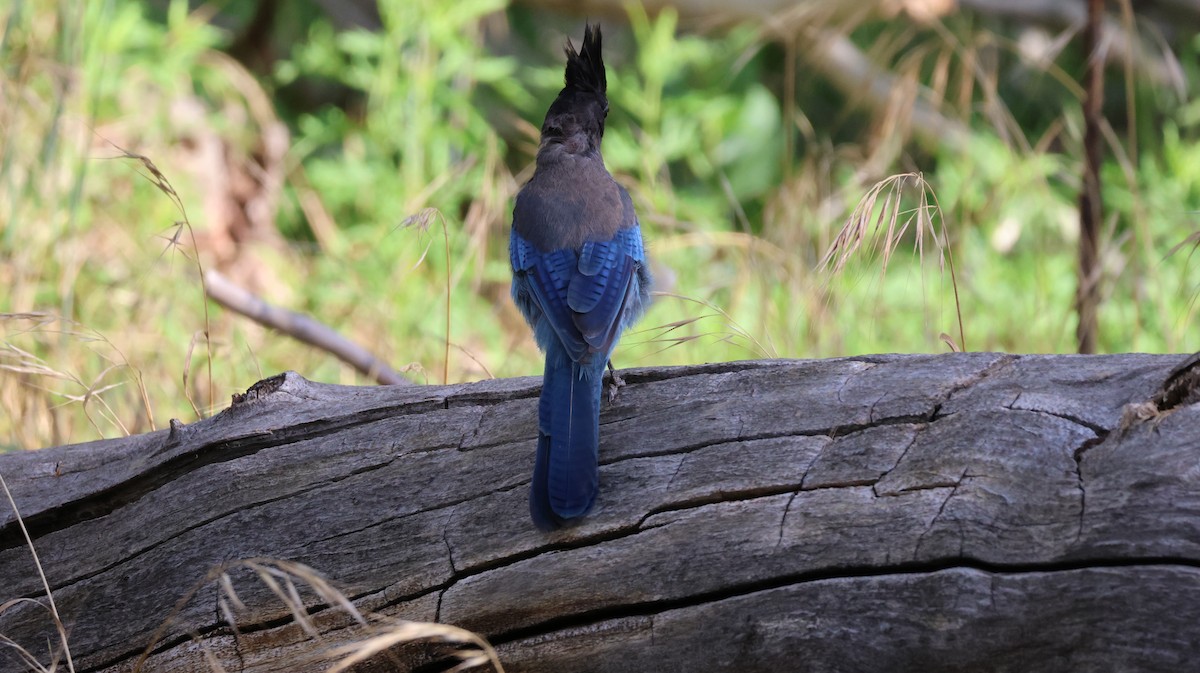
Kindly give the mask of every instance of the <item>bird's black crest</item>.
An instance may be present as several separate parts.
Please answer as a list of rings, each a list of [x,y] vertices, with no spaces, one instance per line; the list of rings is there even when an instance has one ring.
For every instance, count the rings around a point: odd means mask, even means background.
[[[567,61],[565,73],[565,89],[594,92],[604,96],[606,92],[606,75],[601,53],[601,33],[600,26],[587,24],[581,48],[578,53],[569,38],[565,50]]]

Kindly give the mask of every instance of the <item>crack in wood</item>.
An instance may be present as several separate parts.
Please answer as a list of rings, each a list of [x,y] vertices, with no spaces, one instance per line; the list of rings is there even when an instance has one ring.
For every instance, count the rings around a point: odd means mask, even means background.
[[[469,449],[463,448],[469,439],[473,440],[478,437],[484,421],[484,413],[475,414],[473,426],[469,431],[465,431],[460,435],[456,449],[458,451],[473,451],[491,448],[491,445],[484,443],[473,446]],[[494,445],[503,445],[509,442],[499,442]]]
[[[921,489],[911,488],[906,490],[912,491],[915,490],[930,490],[938,488],[949,488],[950,491],[942,502],[937,511],[930,521],[925,530],[918,536],[916,544],[914,548],[914,557],[919,559],[921,548],[928,534],[930,534],[943,514],[950,500],[955,497],[960,487],[969,476],[968,474],[969,468],[964,468],[961,475],[953,483],[941,486],[931,485]],[[960,546],[960,556],[962,551]]]
[[[676,478],[686,462],[687,462],[687,455],[680,456],[675,468],[664,489],[667,492],[671,492]]]
[[[1111,429],[1071,414],[1047,409],[1020,407],[1015,406],[1020,400],[1024,393],[1018,393],[1014,399],[1005,406],[1006,409],[1015,412],[1024,412],[1042,414],[1064,420],[1087,429],[1099,436],[1106,436]]]
[[[1002,354],[986,366],[960,380],[955,381],[925,415],[923,421],[930,422],[936,420],[944,404],[961,391],[976,385],[996,372],[1020,360],[1020,355]],[[877,366],[891,364],[895,361],[889,356],[858,356],[845,359],[870,365],[862,370],[849,373],[843,380],[835,396],[839,402],[844,402],[842,393],[849,383],[869,372]],[[873,401],[868,407],[868,423],[861,427],[873,427],[877,423],[874,418],[874,409],[882,401],[888,398],[886,391]]]
[[[102,670],[107,670],[125,663],[138,660],[145,654],[147,658],[173,650],[189,642],[202,642],[206,639],[230,630],[223,618],[215,618],[212,623],[193,628],[189,632],[161,638],[149,648],[141,647],[112,654],[103,661],[98,661],[83,667],[76,666],[78,673],[92,673]],[[243,625],[231,630],[236,654],[245,669],[244,656],[241,652],[241,636],[292,626],[299,628],[290,612],[284,616]],[[324,603],[304,606],[306,615],[310,617],[319,615],[327,610],[340,608]],[[354,596],[347,596],[352,603],[376,592],[369,592]],[[433,592],[426,591],[406,600],[413,600]],[[354,619],[347,615],[347,620],[353,624]]]
[[[501,402],[535,399],[539,397],[541,389],[541,383],[518,390],[507,390],[482,393],[473,390],[457,393],[451,392],[441,397],[444,402],[443,409],[457,409],[467,407],[487,407]],[[452,389],[459,389],[472,384],[456,384],[451,386]],[[527,378],[536,379],[540,381],[541,376]],[[441,386],[429,386],[436,389]]]
[[[867,484],[825,484],[819,487],[802,489],[798,483],[777,487],[764,487],[734,491],[718,491],[704,496],[663,504],[648,511],[634,524],[619,527],[576,538],[572,538],[495,558],[474,565],[456,569],[452,577],[430,589],[441,592],[466,579],[492,570],[512,565],[544,555],[602,545],[653,530],[656,526],[646,524],[654,516],[714,505],[768,498],[790,493],[794,496],[800,492],[862,486]],[[392,604],[414,599],[419,596],[388,602]]]
[[[658,515],[715,505],[742,502],[788,494],[792,495],[784,512],[783,519],[787,516],[791,503],[799,493],[846,488],[859,488],[872,485],[873,480],[853,480],[845,482],[829,483],[814,487],[803,487],[799,484],[745,489],[734,491],[718,491],[698,497],[663,504],[648,511],[634,524],[615,528],[576,538],[572,538],[495,558],[470,566],[455,568],[451,577],[426,591],[389,601],[387,606],[410,601],[434,591],[444,592],[465,579],[497,569],[509,566],[544,555],[602,545],[652,530],[659,526],[647,524],[649,520]],[[781,519],[780,538],[784,523]],[[920,487],[908,490],[925,490]]]
[[[23,518],[31,537],[35,539],[51,532],[103,517],[188,474],[202,468],[251,456],[261,451],[321,438],[347,429],[404,415],[415,415],[430,410],[427,404],[417,403],[413,406],[405,405],[398,409],[394,406],[369,409],[340,417],[324,418],[271,431],[257,431],[246,436],[206,443],[198,435],[193,435],[198,444],[193,451],[184,450],[151,469],[139,472],[133,478]],[[19,527],[13,522],[0,528],[0,552],[25,545]],[[215,422],[219,415],[202,422]]]
[[[225,621],[228,625],[232,636],[234,656],[238,659],[238,669],[239,673],[244,673],[246,666],[246,662],[244,654],[242,651],[242,639],[236,624],[224,619],[223,612],[220,607],[221,596],[218,592],[217,601],[215,608],[217,613],[215,618],[214,623],[219,625],[221,621]]]
[[[867,416],[868,424],[873,424],[875,419],[875,408],[880,402],[888,398],[888,393],[880,393],[880,395],[872,401],[868,408]]]
[[[496,647],[529,639],[545,638],[554,633],[587,628],[606,621],[639,617],[652,618],[667,611],[709,604],[800,584],[930,574],[959,569],[975,570],[992,576],[1066,572],[1090,569],[1114,568],[1179,567],[1200,570],[1200,561],[1175,557],[1148,557],[1129,559],[1100,559],[1021,564],[999,564],[962,556],[885,566],[852,566],[821,568],[776,576],[669,599],[633,602],[558,616],[522,627],[482,634]],[[113,667],[141,656],[145,648],[138,648],[79,669],[80,673],[88,673]],[[295,621],[289,616],[242,626],[239,632],[249,634],[290,626]],[[149,654],[158,654],[178,647],[192,640],[190,635],[183,634],[159,642]],[[419,595],[387,601],[377,612],[433,593],[426,590]],[[225,627],[221,624],[195,629],[195,635],[203,638]],[[441,622],[443,589],[439,587],[435,621]],[[316,615],[331,606],[322,604],[307,609],[309,615]]]
[[[448,538],[449,524],[453,519],[455,510],[453,508],[449,515],[446,527],[443,530],[442,540],[446,548],[448,560],[450,565],[451,573],[452,577],[458,573],[458,570],[455,563],[453,550]]]
[[[933,422],[930,416],[932,412],[900,415],[882,418],[870,423],[842,424],[812,430],[757,433],[733,438],[725,437],[682,446],[667,447],[663,449],[626,454],[600,461],[600,465],[609,465],[631,460],[686,454],[723,445],[796,437],[824,437],[835,439],[871,429],[895,425],[908,425],[923,426]]]
[[[849,372],[842,380],[835,395],[835,399],[840,403],[846,403],[842,395],[848,385],[859,376],[866,372],[868,372],[877,367],[879,363],[873,362],[868,362],[860,360],[854,360],[860,362],[868,366],[860,370]]]
[[[1077,543],[1082,539],[1086,510],[1086,490],[1083,472],[1083,462],[1085,454],[1092,448],[1103,443],[1111,433],[1106,431],[1091,438],[1087,439],[1074,449],[1071,453],[1074,465],[1074,472],[1076,479],[1076,484],[1080,497],[1080,505],[1078,517],[1078,524],[1075,542]]]
[[[1007,354],[1000,354],[1002,355],[977,373],[959,384],[954,386],[946,396],[944,401],[948,401],[956,393],[962,390],[976,385],[981,381],[990,377],[999,371],[1010,367],[1022,360],[1024,356],[1015,354]]]
[[[1043,415],[1064,420],[1083,428],[1093,433],[1092,437],[1087,438],[1068,452],[1073,461],[1073,471],[1080,502],[1077,520],[1077,529],[1074,542],[1078,543],[1082,538],[1086,512],[1086,502],[1087,498],[1082,467],[1084,456],[1090,449],[1103,443],[1111,433],[1112,430],[1068,413],[1044,409],[1022,408],[1015,408],[1016,403],[1020,400],[1022,393],[1018,394],[1006,407],[1007,410],[1020,413],[1030,413]]]
[[[910,450],[916,443],[922,432],[927,429],[928,424],[918,425],[909,442],[901,452],[897,459],[891,468],[880,474],[876,481],[872,486],[872,491],[875,497],[892,497],[897,496],[906,491],[911,489],[902,489],[895,493],[891,493],[881,496],[876,488],[877,484],[898,468]],[[930,423],[934,422],[931,419]],[[938,407],[940,410],[940,403]]]
[[[666,502],[650,509],[639,521],[637,526],[641,528],[650,517],[662,514],[690,510],[717,504],[743,502],[781,495],[800,490],[800,484],[783,484],[769,487],[755,487],[733,490],[716,490],[705,494],[676,501]],[[630,534],[635,534],[641,530],[634,530]]]
[[[777,551],[782,544],[786,521],[792,504],[801,491],[797,491],[792,493],[792,494],[785,506],[780,522],[779,529],[779,534],[775,549]]]
[[[600,424],[602,431],[605,427],[619,423],[625,423],[642,418],[647,414],[638,411],[636,407],[619,406],[614,410],[612,406],[602,404]],[[703,409],[708,406],[719,403],[720,400],[705,398],[700,399],[685,399],[679,402],[656,407],[652,412],[652,416],[660,416],[673,413],[676,409],[686,409],[690,411],[698,408]],[[618,414],[617,411],[624,411],[629,413]],[[607,411],[604,406],[608,406]]]
[[[1023,356],[1011,354],[1002,354],[1002,355],[977,372],[961,380],[954,382],[947,391],[935,405],[929,417],[930,421],[936,420],[943,406],[947,403],[957,394],[978,384],[1001,370],[1009,367],[1020,361]]]
[[[801,477],[800,484],[800,489],[803,489],[810,473],[812,469],[822,457],[826,449],[836,441],[831,438],[829,440],[822,444],[820,448],[816,451],[806,467]]]
[[[622,376],[627,385],[636,384],[672,381],[701,376],[710,376],[740,372],[758,368],[766,368],[779,364],[776,360],[743,360],[697,365],[687,365],[669,368],[648,368],[622,369]]]
[[[1187,358],[1170,372],[1157,392],[1151,397],[1151,401],[1159,412],[1170,411],[1182,406],[1200,403],[1200,351]]]
[[[166,537],[155,541],[140,549],[131,549],[119,560],[51,586],[51,591],[55,592],[96,577],[138,558],[199,529],[221,521],[231,516],[308,494],[328,487],[333,484],[355,476],[371,472],[386,467],[397,459],[393,458],[384,463],[356,469],[335,478],[278,496],[240,505],[235,509],[225,511],[204,519],[177,531]],[[25,598],[36,598],[43,594],[40,590],[35,593],[25,596]]]
[[[487,497],[497,492],[511,490],[511,486],[506,488],[472,495],[446,502],[403,513],[385,517],[354,529],[340,531],[332,535],[305,541],[305,547],[320,543],[328,542],[345,537],[359,534],[365,531],[402,520],[435,512],[446,509],[450,509],[452,514],[458,506],[471,501]],[[290,552],[294,550],[286,550]]]
[[[149,655],[159,654],[173,649],[198,637],[202,640],[226,628],[223,618],[218,617],[210,624],[194,628],[190,633],[162,639],[149,651]],[[389,608],[415,601],[434,593],[439,594],[435,614],[439,617],[433,621],[439,621],[443,594],[454,583],[448,580],[433,586],[384,600],[374,611],[380,612]],[[239,626],[235,631],[235,635],[248,635],[294,625],[295,621],[291,613],[283,616]],[[114,655],[107,661],[80,669],[80,673],[85,673],[108,668],[141,656],[146,650],[145,647]],[[347,599],[355,604],[368,597],[386,593],[390,587],[385,587],[347,594]],[[306,615],[311,617],[320,615],[330,609],[339,610],[340,606],[322,603],[304,606]],[[347,621],[351,623],[357,621],[347,614]]]
[[[1077,530],[1074,542],[1077,543],[1082,539],[1086,509],[1086,490],[1082,473],[1082,463],[1080,454],[1076,453],[1074,461],[1075,467],[1075,474],[1077,481],[1076,485],[1080,496],[1080,505],[1079,509]]]
[[[1178,409],[1200,402],[1200,351],[1190,356],[1171,370],[1157,390],[1145,401],[1127,403],[1122,409],[1122,414],[1117,429],[1123,436],[1135,425],[1144,422],[1150,422],[1150,427],[1157,433],[1160,425]]]
[[[1018,575],[1036,573],[1051,573],[1103,568],[1182,567],[1200,570],[1200,561],[1173,557],[1148,557],[1137,559],[1095,559],[1087,561],[1064,561],[1043,563],[1011,564],[993,563],[968,557],[959,556],[893,565],[885,568],[877,566],[856,566],[823,568],[784,574],[774,577],[739,583],[717,589],[674,598],[626,603],[552,617],[530,625],[484,634],[495,647],[533,638],[544,638],[555,632],[594,626],[605,621],[638,617],[650,617],[672,610],[701,606],[781,588],[808,583],[930,574],[961,569],[973,570],[994,575]]]

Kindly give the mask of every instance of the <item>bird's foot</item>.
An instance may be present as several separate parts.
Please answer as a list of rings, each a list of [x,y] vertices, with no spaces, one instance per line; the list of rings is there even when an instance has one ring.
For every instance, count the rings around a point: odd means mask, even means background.
[[[611,380],[608,387],[608,399],[610,404],[616,401],[620,388],[626,385],[625,380],[620,376],[610,360],[608,362],[608,369],[611,376]]]

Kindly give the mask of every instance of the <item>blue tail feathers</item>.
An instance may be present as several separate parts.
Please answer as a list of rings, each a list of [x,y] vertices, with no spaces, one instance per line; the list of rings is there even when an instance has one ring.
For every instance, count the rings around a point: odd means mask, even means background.
[[[543,386],[539,402],[539,437],[530,497],[530,512],[535,525],[542,530],[555,530],[569,520],[584,515],[593,507],[599,487],[598,464],[599,409],[605,361],[579,363],[571,361],[564,353],[549,352],[546,359]]]

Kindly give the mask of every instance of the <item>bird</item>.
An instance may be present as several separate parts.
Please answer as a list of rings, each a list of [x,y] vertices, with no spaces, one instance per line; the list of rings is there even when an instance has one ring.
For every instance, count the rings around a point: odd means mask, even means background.
[[[530,326],[545,359],[538,409],[538,441],[529,498],[530,514],[536,528],[549,532],[565,526],[591,511],[599,490],[599,413],[604,370],[623,331],[640,318],[648,306],[652,281],[640,226],[630,195],[607,171],[600,149],[609,107],[600,25],[587,24],[579,51],[567,38],[564,86],[544,116],[533,176],[516,195],[510,238],[513,301]]]

